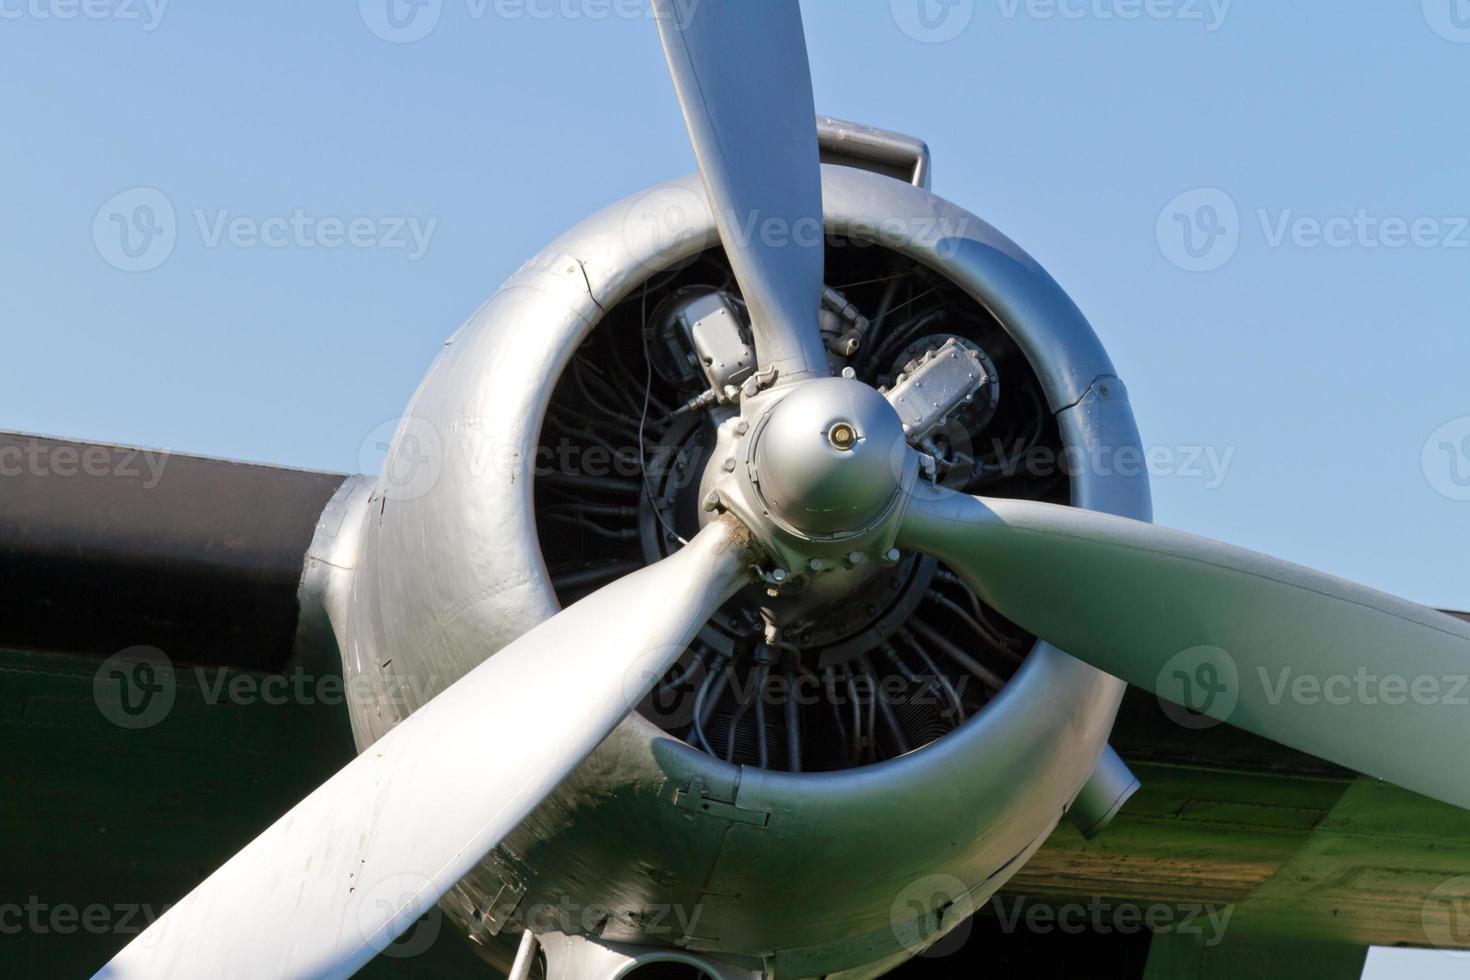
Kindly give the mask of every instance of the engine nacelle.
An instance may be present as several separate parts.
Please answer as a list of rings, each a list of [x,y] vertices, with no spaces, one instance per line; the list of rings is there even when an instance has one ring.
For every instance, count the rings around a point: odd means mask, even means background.
[[[991,895],[1036,851],[1074,800],[1104,751],[1124,684],[1040,642],[995,690],[954,715],[953,730],[934,732],[929,716],[853,723],[870,737],[854,751],[808,726],[809,754],[800,759],[760,740],[765,767],[753,763],[744,720],[709,714],[721,732],[686,739],[687,715],[673,723],[652,709],[630,716],[545,804],[440,903],[445,912],[495,963],[508,964],[521,928],[646,947],[664,947],[764,967],[783,977],[873,976],[930,944]],[[351,690],[374,692],[369,702],[352,701],[352,724],[360,751],[487,657],[598,582],[598,568],[554,580],[543,553],[559,548],[548,520],[547,490],[561,475],[541,468],[550,418],[566,419],[557,394],[577,371],[578,353],[615,319],[651,310],[719,248],[714,222],[700,182],[692,177],[666,183],[614,205],[567,232],[519,270],[445,344],[401,422],[383,475],[353,500],[343,531],[353,570],[337,584],[344,669]],[[829,262],[828,283],[841,291],[843,269],[897,260],[1002,329],[1001,351],[987,350],[1004,394],[1010,376],[1035,386],[1037,422],[1060,443],[1057,465],[1072,460],[1053,487],[1074,505],[1141,519],[1151,516],[1146,475],[1086,463],[1141,449],[1125,389],[1087,321],[1057,284],[1022,250],[982,220],[917,186],[848,167],[823,166],[825,226],[834,243],[872,247]],[[810,639],[817,671],[855,677],[859,654],[872,663],[919,606],[862,621],[855,634]],[[606,517],[633,566],[678,543],[678,506],[668,513]],[[881,378],[902,369],[905,345],[864,368],[848,333],[829,345],[836,363]],[[443,745],[463,759],[466,781],[517,745]],[[700,643],[749,652],[738,625],[715,623]],[[621,372],[608,362],[604,372],[647,404],[644,371]],[[984,454],[938,445],[936,468]],[[574,498],[575,506],[638,510],[637,493],[623,503]],[[559,719],[550,717],[524,738],[555,737]]]

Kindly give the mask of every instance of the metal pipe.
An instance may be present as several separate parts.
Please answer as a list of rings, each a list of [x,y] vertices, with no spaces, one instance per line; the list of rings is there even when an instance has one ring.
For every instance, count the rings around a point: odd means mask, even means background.
[[[511,969],[506,980],[528,980],[539,945],[535,936],[528,927],[523,932],[516,956]]]

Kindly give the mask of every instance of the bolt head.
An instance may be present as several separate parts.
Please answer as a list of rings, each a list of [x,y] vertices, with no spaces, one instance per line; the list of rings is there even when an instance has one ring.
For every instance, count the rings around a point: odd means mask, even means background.
[[[828,439],[832,446],[840,451],[847,452],[851,451],[858,441],[858,435],[856,429],[851,423],[844,421],[838,421],[831,426],[828,432]]]

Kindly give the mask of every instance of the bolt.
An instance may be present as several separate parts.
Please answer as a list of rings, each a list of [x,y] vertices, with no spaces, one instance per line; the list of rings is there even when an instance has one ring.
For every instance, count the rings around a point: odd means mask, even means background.
[[[828,433],[829,441],[833,447],[841,451],[850,451],[855,445],[858,440],[858,435],[856,429],[850,422],[840,421],[833,424]]]
[[[733,472],[736,467],[736,462],[734,458],[730,457],[725,460],[723,464],[723,468],[725,472]]]
[[[847,555],[847,560],[849,564],[855,566],[861,564],[865,558],[864,554],[860,551],[853,551]]]
[[[823,572],[827,568],[825,561],[820,558],[812,558],[809,563],[809,568],[815,573]]]
[[[901,554],[898,548],[891,548],[886,552],[884,557],[887,562],[892,563],[896,563],[900,560]]]
[[[842,370],[841,374],[844,379],[852,380],[856,378],[856,372],[854,368],[850,366],[846,366]]]
[[[735,427],[736,434],[739,436],[743,436],[748,433],[750,426],[749,422],[743,419],[738,421]]]
[[[708,512],[712,512],[718,509],[721,505],[721,498],[718,491],[712,489],[706,497],[704,501],[704,509]]]
[[[770,577],[772,581],[779,584],[785,582],[788,576],[788,574],[786,570],[782,568],[776,568],[771,572]]]

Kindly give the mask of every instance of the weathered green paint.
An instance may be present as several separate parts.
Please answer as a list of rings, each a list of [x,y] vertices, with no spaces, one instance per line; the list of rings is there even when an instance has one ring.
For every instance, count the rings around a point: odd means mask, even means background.
[[[1216,945],[1211,945],[1201,936],[1172,933],[1154,936],[1143,980],[1240,980],[1244,978],[1290,978],[1294,980],[1359,980],[1368,953],[1366,947],[1300,940],[1291,938],[1235,935]]]
[[[262,676],[178,667],[175,703],[161,723],[131,732],[108,722],[93,699],[94,660],[42,654],[0,653],[0,800],[0,977],[88,976],[132,938],[150,914],[157,915],[354,755],[345,708],[327,681],[302,704],[232,703],[227,695],[211,704],[213,686],[221,678],[254,688]],[[441,933],[422,954],[407,958],[380,957],[360,976],[417,978],[492,977],[496,975],[435,912],[402,942],[424,944],[436,928]]]

